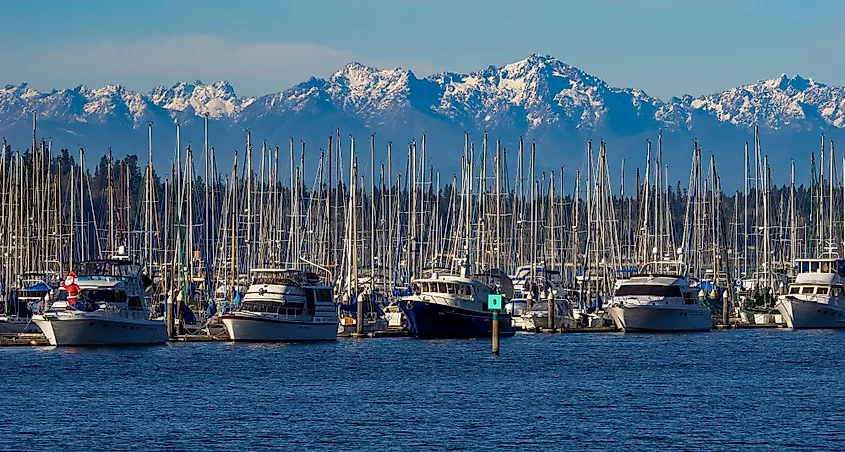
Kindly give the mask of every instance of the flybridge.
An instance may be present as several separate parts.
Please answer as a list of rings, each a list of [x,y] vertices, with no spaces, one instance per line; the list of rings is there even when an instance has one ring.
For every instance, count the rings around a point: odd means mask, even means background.
[[[841,277],[845,277],[845,258],[822,258],[818,259],[796,259],[796,268],[799,273],[835,273]]]

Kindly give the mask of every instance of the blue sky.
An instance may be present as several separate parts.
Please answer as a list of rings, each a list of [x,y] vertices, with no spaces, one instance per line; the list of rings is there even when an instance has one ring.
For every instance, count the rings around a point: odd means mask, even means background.
[[[405,67],[422,76],[441,71],[467,72],[519,60],[532,53],[550,54],[620,87],[636,87],[661,98],[684,94],[702,95],[785,73],[812,77],[824,83],[845,85],[845,52],[842,45],[845,32],[839,25],[845,18],[845,2],[832,0],[795,1],[777,0],[599,0],[566,1],[432,0],[318,0],[300,1],[258,0],[240,1],[146,0],[142,2],[90,0],[71,2],[58,0],[3,1],[3,37],[0,41],[0,84],[28,82],[40,90],[117,82],[143,92],[156,85],[201,79],[206,82],[228,79],[240,95],[256,95],[280,91],[312,76],[325,77],[351,60],[378,67]]]

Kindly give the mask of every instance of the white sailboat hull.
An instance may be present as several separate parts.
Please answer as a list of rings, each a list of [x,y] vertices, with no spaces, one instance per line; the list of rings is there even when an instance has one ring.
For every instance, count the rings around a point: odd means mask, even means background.
[[[321,341],[336,340],[338,327],[337,322],[310,322],[262,318],[230,314],[222,317],[222,321],[226,328],[231,340],[236,341],[271,342],[306,341]]]
[[[646,331],[665,332],[706,331],[711,330],[711,315],[708,308],[698,305],[672,306],[644,305],[636,306],[614,306],[607,309],[618,328],[623,331],[630,332]]]
[[[61,318],[40,316],[34,316],[33,321],[43,332],[51,345],[59,346],[116,345],[139,345],[162,344],[167,342],[167,334],[165,322],[158,320],[126,319],[94,316],[88,317]]]
[[[794,299],[786,299],[780,301],[776,307],[778,311],[782,314],[784,320],[789,328],[798,329],[820,329],[845,328],[845,310],[836,306],[832,305]]]
[[[36,324],[29,319],[14,318],[0,317],[0,334],[12,334],[35,333],[40,333],[41,331]]]

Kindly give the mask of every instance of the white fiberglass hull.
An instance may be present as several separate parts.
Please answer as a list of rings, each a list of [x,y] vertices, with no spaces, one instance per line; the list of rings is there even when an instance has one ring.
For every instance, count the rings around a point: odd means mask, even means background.
[[[698,305],[690,305],[682,307],[646,305],[636,306],[614,306],[607,309],[618,328],[623,331],[630,332],[649,331],[664,332],[707,331],[711,329],[711,314],[708,308]]]
[[[782,314],[784,320],[789,328],[798,329],[822,329],[845,328],[845,310],[832,305],[794,299],[785,299],[780,301],[776,307],[778,311]]]
[[[34,333],[40,333],[41,331],[36,324],[29,319],[18,318],[0,317],[0,334],[11,334]]]
[[[534,316],[524,315],[518,318],[522,321],[523,329],[530,330],[545,329],[549,328],[548,315],[544,316]],[[571,329],[577,327],[577,322],[574,318],[562,316],[555,316],[555,320],[554,327],[556,328]]]
[[[222,317],[222,321],[226,328],[230,339],[234,341],[273,342],[304,341],[321,341],[336,340],[337,336],[338,324],[334,322],[309,322],[262,318],[257,318],[253,316],[243,316],[235,314],[230,314]]]
[[[162,344],[167,342],[167,334],[165,322],[161,320],[149,320],[114,318],[94,316],[87,317],[79,316],[72,318],[63,318],[39,316],[34,316],[33,320],[41,329],[51,345],[57,346],[118,345],[139,345]]]

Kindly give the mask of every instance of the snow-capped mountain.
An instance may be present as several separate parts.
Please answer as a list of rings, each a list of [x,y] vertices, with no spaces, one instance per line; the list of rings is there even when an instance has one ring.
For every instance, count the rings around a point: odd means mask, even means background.
[[[153,103],[173,113],[179,112],[195,116],[203,116],[207,114],[211,119],[233,118],[256,99],[252,97],[238,97],[233,87],[227,81],[220,81],[207,85],[198,80],[194,83],[178,83],[169,88],[159,86],[150,91],[148,96]]]
[[[749,128],[757,124],[765,134],[778,135],[770,150],[803,142],[804,134],[845,134],[845,87],[828,86],[799,76],[773,78],[701,97],[683,96],[664,101],[637,89],[615,87],[551,56],[532,55],[521,61],[464,74],[446,72],[419,79],[409,70],[372,68],[352,62],[325,79],[312,78],[286,90],[258,97],[239,97],[229,82],[177,83],[170,87],[159,86],[144,94],[116,84],[93,89],[82,86],[42,94],[25,84],[0,88],[0,132],[9,138],[12,145],[25,149],[31,140],[31,112],[37,112],[40,130],[62,147],[86,146],[90,149],[122,144],[128,152],[145,146],[146,122],[161,124],[183,123],[185,139],[196,141],[205,114],[213,121],[213,143],[219,149],[243,148],[243,129],[251,129],[254,139],[282,145],[292,137],[322,146],[327,135],[339,128],[349,134],[377,133],[380,140],[408,141],[428,131],[429,140],[439,136],[438,147],[461,145],[464,130],[476,136],[486,131],[511,143],[520,135],[560,152],[561,148],[581,158],[583,143],[589,138],[603,138],[616,147],[634,147],[630,155],[639,155],[645,137],[654,137],[660,129],[670,144],[674,136],[680,145],[693,136],[709,148],[740,147],[749,136]],[[170,126],[155,126],[171,137]]]
[[[757,124],[766,129],[811,129],[824,126],[839,128],[845,127],[845,88],[828,86],[797,75],[790,78],[784,74],[777,78],[765,80],[696,99],[687,97],[679,103],[684,109],[708,113],[721,122],[747,127]]]

